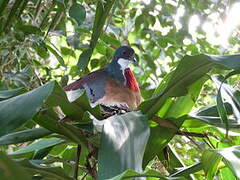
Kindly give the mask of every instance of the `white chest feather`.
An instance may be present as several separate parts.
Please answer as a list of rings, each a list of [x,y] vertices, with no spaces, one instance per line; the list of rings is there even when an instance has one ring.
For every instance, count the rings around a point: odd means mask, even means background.
[[[121,67],[122,70],[126,70],[124,69],[128,68],[130,61],[126,59],[122,58],[120,58],[119,60],[118,58],[118,63]]]

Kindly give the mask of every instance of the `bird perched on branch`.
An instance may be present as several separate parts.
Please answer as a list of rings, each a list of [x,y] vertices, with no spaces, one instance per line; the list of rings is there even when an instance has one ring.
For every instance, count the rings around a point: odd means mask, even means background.
[[[111,62],[103,68],[96,71],[90,73],[82,77],[76,81],[64,87],[64,91],[69,91],[81,89],[85,89],[88,97],[91,104],[100,104],[104,111],[112,111],[119,110],[130,111],[135,110],[142,100],[138,84],[135,78],[133,73],[129,67],[129,63],[136,63],[134,56],[134,50],[127,46],[121,46],[116,50]]]

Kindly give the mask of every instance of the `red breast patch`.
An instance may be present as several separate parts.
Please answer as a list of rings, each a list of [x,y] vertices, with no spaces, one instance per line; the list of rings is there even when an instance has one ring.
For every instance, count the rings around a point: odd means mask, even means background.
[[[137,82],[132,71],[131,72],[130,68],[126,68],[124,71],[124,73],[126,80],[127,86],[133,91],[139,91],[139,87]]]

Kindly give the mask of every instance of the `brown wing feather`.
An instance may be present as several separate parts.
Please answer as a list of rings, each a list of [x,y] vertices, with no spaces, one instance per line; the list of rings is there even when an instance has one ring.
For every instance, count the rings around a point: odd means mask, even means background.
[[[105,70],[104,69],[100,69],[100,70],[95,71],[88,74],[75,81],[64,87],[65,92],[66,91],[70,91],[73,90],[82,89],[84,88],[84,84],[99,79],[97,78],[102,78],[103,76],[107,76],[107,74]]]

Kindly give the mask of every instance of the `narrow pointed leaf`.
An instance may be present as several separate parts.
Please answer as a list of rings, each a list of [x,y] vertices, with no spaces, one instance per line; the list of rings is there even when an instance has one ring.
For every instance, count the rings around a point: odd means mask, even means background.
[[[51,134],[52,132],[44,128],[34,128],[36,129],[31,129],[20,131],[14,133],[8,134],[4,136],[0,137],[0,145],[5,145],[21,143],[28,141],[30,141],[46,136]]]
[[[180,62],[167,84],[166,88],[157,96],[151,99],[146,101],[140,105],[139,109],[150,117],[159,111],[160,107],[164,104],[168,97],[172,97],[172,96],[176,97],[185,95],[188,91],[188,87],[193,83],[202,77],[213,68],[218,66],[231,69],[240,70],[240,57],[239,53],[234,55],[223,55],[225,56],[217,55],[205,55],[189,56],[185,56]]]
[[[49,147],[51,147],[55,145],[57,145],[66,141],[60,138],[48,138],[46,139],[41,139],[25,147],[11,153],[9,154],[13,155],[25,153],[34,151],[42,149]]]
[[[47,49],[54,55],[60,64],[61,66],[66,67],[64,60],[60,54],[54,49],[49,45],[46,45]]]
[[[1,127],[0,132],[0,136],[8,133],[13,130],[22,125],[33,117],[38,111],[52,91],[54,86],[54,82],[49,82],[43,86],[33,90],[29,92],[0,102],[0,125]]]
[[[14,160],[16,162],[23,167],[23,169],[27,171],[28,173],[33,175],[37,174],[41,174],[42,175],[47,179],[51,179],[66,180],[72,180],[74,179],[65,174],[63,169],[61,168],[45,166],[38,164],[33,161],[25,159]]]
[[[11,97],[21,92],[22,92],[23,89],[21,88],[15,88],[17,89],[6,90],[0,91],[0,99],[6,99]]]

